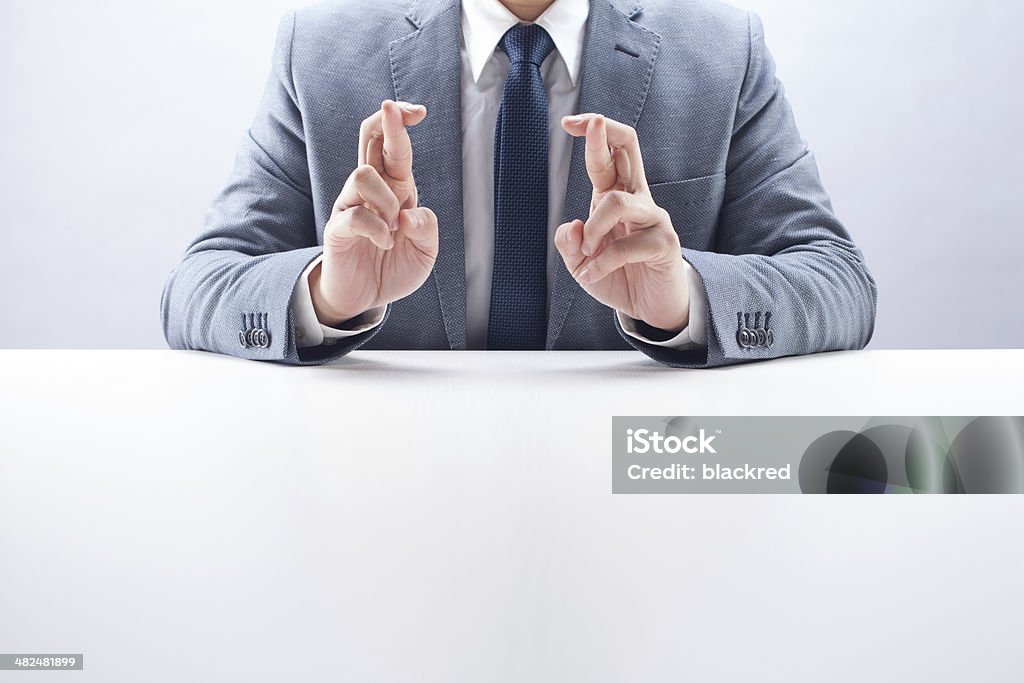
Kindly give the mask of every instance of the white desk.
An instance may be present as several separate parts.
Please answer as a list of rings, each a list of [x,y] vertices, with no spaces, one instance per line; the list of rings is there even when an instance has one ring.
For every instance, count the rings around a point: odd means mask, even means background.
[[[36,675],[78,681],[335,681],[554,682],[655,681],[1019,681],[1024,596],[1024,500],[1018,497],[611,496],[611,415],[1018,415],[1024,412],[1024,352],[881,352],[833,355],[710,371],[664,370],[638,354],[358,353],[332,367],[294,368],[191,353],[1,351],[0,376],[0,653],[85,653],[85,671]],[[34,680],[29,673],[0,672],[0,680]]]

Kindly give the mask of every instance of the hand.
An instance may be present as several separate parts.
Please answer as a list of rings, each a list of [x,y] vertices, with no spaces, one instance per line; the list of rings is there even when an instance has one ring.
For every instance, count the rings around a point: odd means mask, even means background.
[[[309,282],[314,308],[321,323],[336,326],[366,311],[402,298],[417,290],[430,274],[438,254],[438,220],[431,210],[417,206],[418,196],[412,169],[412,147],[406,126],[418,125],[427,115],[425,106],[389,101],[383,103],[381,109],[363,122],[360,131],[358,166],[348,178],[334,206],[324,231],[324,255],[321,264],[310,273]]]
[[[628,126],[591,113],[562,119],[563,128],[574,137],[586,137],[586,165],[593,187],[590,216],[586,222],[578,220],[561,225],[556,233],[555,244],[570,273],[591,296],[627,316],[666,331],[681,332],[689,323],[689,289],[679,240],[667,212],[656,205],[647,184],[636,131]]]

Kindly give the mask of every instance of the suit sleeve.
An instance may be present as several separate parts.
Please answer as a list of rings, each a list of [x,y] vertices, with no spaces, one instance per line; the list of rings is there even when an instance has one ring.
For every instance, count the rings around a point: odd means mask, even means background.
[[[165,338],[171,348],[211,351],[250,359],[297,364],[320,364],[330,362],[361,346],[380,330],[379,326],[331,346],[298,349],[296,338],[296,324],[289,304],[294,290],[307,265],[323,253],[317,238],[303,124],[292,74],[291,54],[295,20],[294,13],[285,16],[279,27],[272,69],[257,115],[242,142],[229,181],[208,210],[203,231],[188,248],[179,265],[168,276],[161,299],[161,314]],[[263,330],[263,334],[249,334],[254,327]]]
[[[864,348],[873,334],[877,297],[876,285],[849,233],[837,218],[821,182],[814,157],[801,138],[781,84],[776,78],[774,62],[765,45],[761,23],[756,15],[749,14],[749,65],[740,91],[726,168],[726,185],[714,253],[683,249],[684,258],[695,268],[704,283],[708,302],[706,350],[681,351],[647,344],[625,334],[626,341],[655,360],[674,367],[695,368],[721,366],[795,355]]]

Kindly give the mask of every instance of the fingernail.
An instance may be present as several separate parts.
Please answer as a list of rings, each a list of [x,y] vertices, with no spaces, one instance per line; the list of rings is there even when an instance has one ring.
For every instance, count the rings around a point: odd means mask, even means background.
[[[592,251],[592,250],[589,245],[585,242],[582,245],[582,251],[585,256],[590,256]]]
[[[578,279],[581,284],[589,284],[592,275],[589,267],[583,270],[579,275]]]
[[[569,123],[575,124],[584,122],[584,117],[577,115],[572,116],[568,116],[564,119]]]
[[[410,112],[422,110],[424,105],[413,104],[409,103],[403,103],[401,107],[404,111]]]

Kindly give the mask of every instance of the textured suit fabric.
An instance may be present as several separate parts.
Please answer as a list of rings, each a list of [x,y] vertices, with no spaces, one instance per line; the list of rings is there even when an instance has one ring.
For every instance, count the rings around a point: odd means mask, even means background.
[[[544,350],[546,337],[548,211],[548,174],[549,126],[548,103],[540,67],[555,47],[553,40],[540,25],[517,25],[507,31],[500,44],[511,62],[496,123],[494,149],[495,224],[494,262],[488,328],[488,350]]]
[[[167,280],[161,301],[164,332],[170,347],[207,350],[253,359],[300,364],[327,363],[355,349],[466,349],[465,278],[462,207],[459,17],[458,0],[414,3],[387,0],[372,4],[350,1],[321,4],[288,15],[281,24],[266,92],[252,126],[242,142],[232,177],[209,211],[204,229]],[[583,57],[578,112],[597,112],[635,127],[654,200],[670,214],[687,259],[701,276],[708,296],[707,350],[680,351],[647,345],[623,334],[612,311],[585,294],[560,261],[551,286],[546,346],[547,350],[638,349],[664,364],[681,367],[709,367],[808,353],[862,348],[872,336],[876,305],[876,286],[857,247],[834,213],[812,155],[799,134],[756,15],[707,0],[648,0],[642,8],[630,0],[592,0]],[[359,124],[388,97],[423,103],[429,110],[427,121],[410,130],[420,202],[439,215],[439,259],[427,283],[410,296],[389,306],[383,325],[336,345],[297,350],[288,306],[290,294],[305,266],[322,251],[322,230],[340,188],[355,166]],[[582,140],[574,142],[563,220],[588,217],[591,192]],[[774,345],[749,348],[738,343],[737,320],[758,314],[771,317]],[[250,313],[266,321],[269,344],[247,348],[238,343],[239,320]]]

